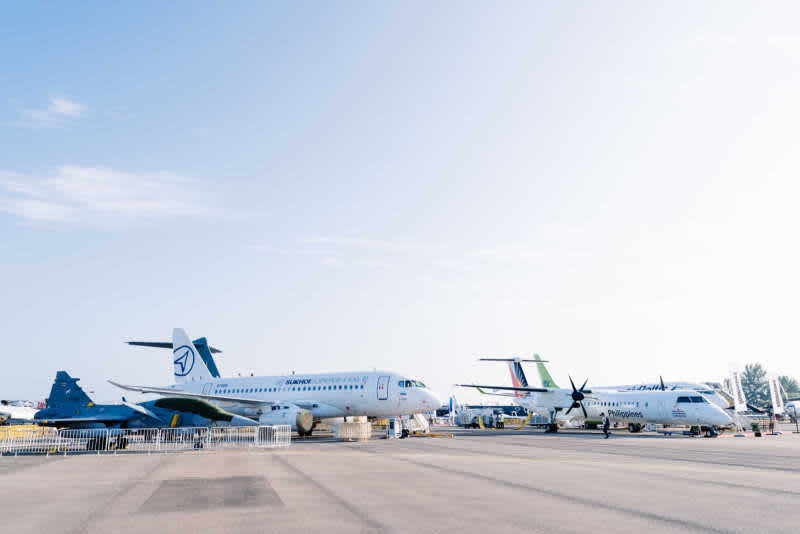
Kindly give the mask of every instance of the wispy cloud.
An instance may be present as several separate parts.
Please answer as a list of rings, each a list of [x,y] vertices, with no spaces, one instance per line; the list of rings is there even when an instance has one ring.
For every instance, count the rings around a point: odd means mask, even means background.
[[[17,216],[27,223],[68,223],[88,225],[116,226],[151,220],[185,216],[203,215],[209,211],[207,196],[199,192],[198,182],[171,172],[163,171],[144,173],[125,172],[106,167],[90,167],[66,165],[44,174],[24,174],[0,171],[0,210]]]
[[[331,236],[302,237],[295,240],[295,245],[275,246],[267,244],[248,244],[247,249],[282,256],[315,257],[322,266],[339,269],[347,267],[372,270],[401,270],[418,269],[422,271],[445,273],[450,277],[458,273],[465,274],[487,268],[529,268],[543,263],[548,254],[559,254],[572,256],[578,253],[542,249],[528,243],[494,243],[484,246],[466,248],[455,243],[440,243],[406,237],[398,238],[379,238],[359,236]],[[582,252],[579,256],[585,256],[589,252]]]
[[[20,112],[24,119],[16,121],[10,124],[17,126],[36,127],[47,127],[62,126],[69,120],[80,118],[85,115],[87,109],[85,105],[71,99],[64,97],[51,97],[48,106],[41,108],[28,108],[20,109]]]

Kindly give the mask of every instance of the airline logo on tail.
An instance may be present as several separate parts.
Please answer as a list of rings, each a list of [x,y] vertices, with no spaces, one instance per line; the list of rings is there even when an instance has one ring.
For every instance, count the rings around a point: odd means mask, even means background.
[[[183,345],[173,350],[174,360],[174,372],[175,376],[186,376],[190,373],[194,366],[195,358],[194,349],[188,345]]]
[[[515,387],[528,387],[528,383],[521,365],[520,361],[510,361],[508,363],[511,375],[512,385]],[[515,391],[515,397],[524,397],[529,395],[529,392]]]

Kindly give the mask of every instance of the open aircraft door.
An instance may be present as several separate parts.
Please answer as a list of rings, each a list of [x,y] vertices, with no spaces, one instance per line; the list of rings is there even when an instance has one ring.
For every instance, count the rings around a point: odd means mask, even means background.
[[[377,400],[388,400],[389,384],[390,376],[379,376],[377,383]]]

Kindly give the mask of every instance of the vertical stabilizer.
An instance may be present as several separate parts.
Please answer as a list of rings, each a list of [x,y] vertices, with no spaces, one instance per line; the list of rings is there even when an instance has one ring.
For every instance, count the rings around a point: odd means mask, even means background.
[[[183,384],[189,382],[198,382],[210,379],[212,375],[203,360],[200,356],[194,344],[184,330],[180,328],[174,328],[172,337],[173,355],[172,354],[174,378],[176,384]]]
[[[536,363],[537,369],[540,379],[542,387],[547,388],[552,388],[557,389],[558,387],[550,375],[544,363]],[[537,362],[541,362],[541,358],[539,354],[534,354],[533,357]]]
[[[528,382],[523,369],[519,358],[515,358],[508,362],[513,387],[528,387]],[[529,392],[517,391],[513,394],[517,397],[525,397],[529,395]]]
[[[47,400],[46,408],[55,408],[67,404],[74,404],[85,405],[91,402],[90,398],[77,383],[80,379],[72,378],[66,371],[58,371],[49,396]]]

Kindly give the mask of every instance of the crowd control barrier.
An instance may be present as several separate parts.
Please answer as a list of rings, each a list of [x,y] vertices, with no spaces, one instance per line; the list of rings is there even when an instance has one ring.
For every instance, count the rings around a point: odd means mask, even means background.
[[[176,451],[259,448],[264,449],[289,447],[291,439],[291,427],[287,425],[268,426],[146,428],[142,429],[72,429],[58,430],[50,428],[36,428],[0,435],[0,455],[60,454],[64,455],[82,453],[111,454],[123,452],[160,453]]]

